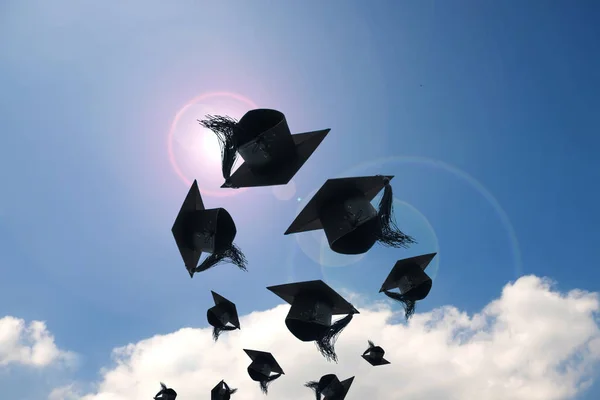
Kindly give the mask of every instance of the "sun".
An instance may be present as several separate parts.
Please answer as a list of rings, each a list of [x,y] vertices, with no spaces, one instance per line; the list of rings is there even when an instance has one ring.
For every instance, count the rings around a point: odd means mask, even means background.
[[[202,192],[209,195],[220,196],[229,196],[241,193],[244,189],[219,189],[224,180],[222,174],[220,145],[216,135],[211,131],[201,126],[198,121],[209,115],[225,115],[237,119],[241,118],[248,110],[259,107],[250,100],[237,94],[224,92],[214,92],[205,94],[194,98],[178,111],[170,127],[168,138],[168,151],[171,164],[175,172],[186,185],[190,185],[193,180],[197,180]]]
[[[211,164],[219,165],[221,161],[221,148],[218,140],[215,134],[208,129],[199,127],[201,131],[200,135],[203,137],[198,142],[198,148],[194,150],[201,157],[206,157],[207,161]]]

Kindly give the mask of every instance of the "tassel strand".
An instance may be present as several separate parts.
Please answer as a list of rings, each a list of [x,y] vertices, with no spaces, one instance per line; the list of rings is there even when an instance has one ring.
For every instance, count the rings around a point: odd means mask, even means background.
[[[380,231],[378,239],[379,242],[388,247],[401,248],[407,248],[412,244],[417,243],[414,238],[402,232],[397,225],[393,213],[393,191],[388,179],[385,181],[384,193],[381,200],[380,199],[378,214],[380,225]]]
[[[335,352],[334,346],[337,338],[344,328],[349,324],[353,317],[353,314],[348,314],[348,315],[332,324],[328,331],[318,340],[316,341],[316,345],[320,353],[329,361],[333,361],[337,363],[337,356]]]
[[[415,311],[416,303],[414,300],[409,299],[405,296],[399,293],[392,292],[390,291],[384,290],[384,294],[390,298],[399,302],[403,305],[405,312],[405,317],[407,321],[411,318]]]

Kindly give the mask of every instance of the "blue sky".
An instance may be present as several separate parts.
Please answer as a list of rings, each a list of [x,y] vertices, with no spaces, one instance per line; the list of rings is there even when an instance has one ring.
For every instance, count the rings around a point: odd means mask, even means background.
[[[274,307],[280,300],[264,288],[291,280],[322,279],[373,299],[390,266],[398,259],[440,248],[433,291],[417,309],[424,312],[448,303],[472,314],[499,296],[502,286],[524,274],[551,277],[562,292],[577,288],[598,292],[600,279],[595,250],[600,237],[600,196],[599,121],[600,91],[600,6],[595,2],[517,1],[378,2],[375,7],[364,2],[210,2],[182,1],[170,5],[157,1],[102,5],[64,0],[52,2],[4,0],[0,5],[0,178],[3,186],[0,201],[0,314],[45,321],[59,346],[83,355],[79,368],[55,380],[95,381],[100,368],[110,364],[111,349],[186,326],[205,327],[205,309],[211,306],[211,288],[236,302],[241,315]],[[188,188],[173,170],[166,148],[168,130],[176,113],[196,95],[222,91],[238,93],[259,106],[283,110],[294,133],[331,127],[330,134],[294,180],[295,193],[288,201],[274,197],[272,188],[253,189],[230,197],[205,196],[205,206],[228,208],[238,225],[237,241],[250,261],[247,275],[228,265],[189,280],[169,230]],[[421,242],[409,251],[374,247],[363,259],[342,267],[321,267],[304,250],[320,252],[316,241],[300,246],[296,237],[282,235],[312,191],[332,176],[395,174],[393,185],[398,201],[398,221]],[[26,370],[0,374],[0,386],[15,390],[18,382],[34,382]],[[592,399],[600,395],[600,386],[595,385],[581,398]],[[187,171],[203,187],[204,170]],[[44,393],[40,387],[25,395],[34,400]],[[340,260],[325,252],[322,258]]]

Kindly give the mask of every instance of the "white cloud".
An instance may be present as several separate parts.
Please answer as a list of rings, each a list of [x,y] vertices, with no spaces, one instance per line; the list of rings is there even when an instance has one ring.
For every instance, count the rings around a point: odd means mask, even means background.
[[[159,380],[176,389],[182,399],[207,397],[210,389],[222,379],[240,390],[236,396],[242,399],[265,399],[256,383],[249,379],[246,370],[250,360],[241,349],[248,348],[273,352],[286,374],[270,386],[269,398],[309,399],[315,396],[302,384],[328,373],[336,373],[341,379],[357,376],[346,399],[419,400],[423,399],[490,400],[552,400],[571,399],[589,385],[600,357],[600,330],[596,318],[600,306],[597,294],[575,290],[565,294],[558,293],[548,281],[528,275],[505,287],[500,298],[492,302],[479,313],[471,316],[449,305],[428,313],[416,314],[408,325],[390,323],[394,315],[389,308],[380,306],[370,310],[363,309],[340,336],[336,348],[340,361],[339,365],[327,363],[319,354],[312,343],[300,343],[287,330],[283,322],[290,306],[280,306],[264,312],[255,312],[241,319],[242,330],[223,334],[217,344],[212,343],[210,330],[186,328],[167,335],[157,336],[114,350],[114,367],[102,372],[102,381],[97,384],[95,392],[78,397],[85,400],[118,400],[150,398],[159,390]],[[386,357],[393,364],[373,368],[359,356],[367,348],[367,338],[386,349]],[[65,389],[63,396],[51,400],[68,400]]]
[[[74,354],[60,349],[55,344],[53,335],[48,331],[44,322],[40,321],[32,321],[27,325],[25,320],[16,318],[11,316],[7,316],[0,319],[0,367],[5,367],[14,364],[18,364],[36,367],[45,367],[53,364],[62,363],[65,365],[71,365],[75,362],[76,358]]]

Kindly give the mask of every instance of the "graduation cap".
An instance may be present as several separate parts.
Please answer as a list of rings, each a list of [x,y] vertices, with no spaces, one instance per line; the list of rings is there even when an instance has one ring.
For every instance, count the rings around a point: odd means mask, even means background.
[[[305,386],[314,390],[316,395],[316,400],[344,400],[353,382],[354,377],[345,380],[340,382],[335,374],[328,374],[323,376],[322,376],[318,382],[314,381],[307,382]]]
[[[327,180],[287,229],[285,235],[302,232],[323,229],[328,240],[330,248],[335,252],[342,254],[352,255],[365,253],[377,242],[390,247],[406,247],[416,242],[413,238],[400,231],[393,216],[393,194],[390,182],[393,176],[377,176],[340,178]],[[371,202],[381,189],[385,189],[377,211],[373,206]]]
[[[207,318],[208,322],[213,328],[213,338],[215,342],[219,339],[218,338],[222,331],[229,331],[237,329],[240,329],[240,324],[237,311],[235,304],[213,291],[211,291],[215,305],[207,310]]]
[[[223,379],[211,390],[211,400],[230,400],[232,394],[236,393],[238,389],[231,389]]]
[[[246,271],[246,260],[244,255],[241,251],[233,242],[237,232],[235,224],[230,214],[223,208],[205,209],[205,208],[195,179],[179,212],[172,228],[172,232],[181,255],[191,278],[193,278],[194,273],[204,271],[223,262],[231,262],[241,269]],[[197,266],[202,252],[211,253],[201,264]]]
[[[221,188],[234,188],[285,185],[291,180],[320,144],[331,129],[326,129],[292,135],[284,114],[279,111],[271,109],[255,109],[249,111],[238,121],[226,116],[215,116],[207,115],[204,120],[197,120],[202,126],[211,130],[216,134],[221,146],[222,164],[222,171],[225,182]],[[238,152],[245,162],[231,175],[231,171],[236,160]]]
[[[379,292],[384,292],[384,294],[393,299],[402,303],[405,310],[405,316],[407,320],[414,314],[416,301],[423,300],[430,292],[432,285],[432,280],[424,271],[437,253],[430,253],[397,261],[382,286]],[[396,288],[400,288],[400,293],[393,292],[389,291]]]
[[[249,375],[252,380],[259,382],[261,390],[266,395],[268,391],[268,386],[270,383],[284,374],[282,369],[277,362],[271,353],[253,350],[243,349],[252,360],[252,362],[247,369]]]
[[[368,340],[369,347],[362,355],[363,358],[373,366],[377,366],[381,365],[390,364],[390,362],[383,358],[385,353],[382,347],[376,345],[370,340]]]
[[[171,388],[167,388],[167,387],[164,383],[160,382],[161,388],[161,389],[154,397],[155,400],[175,400],[177,396],[177,393]]]
[[[350,322],[355,314],[359,313],[352,305],[325,283],[321,280],[309,281],[266,287],[292,306],[284,322],[288,329],[295,337],[304,342],[314,341],[321,354],[329,361],[338,362],[334,347],[336,339],[341,332]],[[332,324],[332,316],[348,314],[343,318]]]

